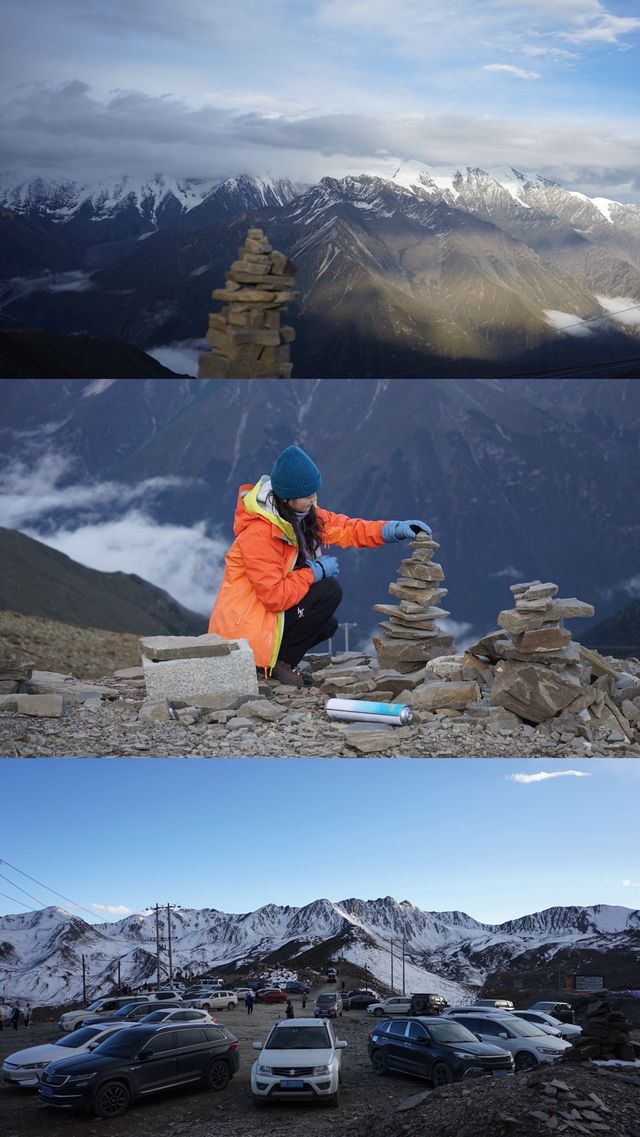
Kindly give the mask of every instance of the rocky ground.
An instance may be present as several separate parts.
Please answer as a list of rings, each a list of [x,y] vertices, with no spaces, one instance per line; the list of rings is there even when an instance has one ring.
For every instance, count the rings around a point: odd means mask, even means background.
[[[42,757],[331,757],[500,757],[511,758],[556,757],[640,756],[640,746],[626,742],[590,743],[582,738],[554,738],[546,723],[537,729],[523,724],[512,713],[484,702],[462,714],[445,707],[441,712],[416,711],[409,727],[333,721],[326,715],[327,692],[321,686],[301,690],[262,682],[257,696],[231,697],[215,709],[146,700],[145,683],[134,668],[133,673],[117,678],[110,676],[95,684],[56,674],[35,672],[31,686],[44,694],[48,692],[58,702],[45,704],[42,714],[0,713],[0,754],[5,757],[37,758]]]
[[[97,1137],[107,1130],[115,1137],[258,1137],[267,1130],[274,1137],[323,1137],[336,1134],[346,1137],[537,1137],[551,1133],[607,1135],[611,1137],[640,1137],[640,1066],[558,1065],[504,1079],[457,1084],[432,1092],[424,1081],[406,1076],[374,1077],[367,1054],[367,1036],[372,1023],[365,1011],[346,1012],[337,1022],[336,1036],[346,1039],[348,1047],[344,1054],[344,1082],[338,1109],[298,1104],[273,1105],[265,1112],[255,1111],[249,1091],[249,1074],[254,1055],[250,1042],[264,1038],[273,1022],[283,1014],[280,1008],[257,1005],[250,1019],[242,1006],[224,1014],[224,1021],[237,1035],[240,1045],[240,1071],[221,1094],[187,1091],[173,1092],[140,1102],[121,1117],[108,1121],[92,1120],[85,1115],[43,1107],[34,1092],[0,1084],[0,1128],[4,1137],[67,1137],[79,1130],[88,1137]],[[3,1058],[23,1047],[59,1038],[54,1022],[0,1033],[0,1054]],[[296,1014],[302,1010],[296,997]]]

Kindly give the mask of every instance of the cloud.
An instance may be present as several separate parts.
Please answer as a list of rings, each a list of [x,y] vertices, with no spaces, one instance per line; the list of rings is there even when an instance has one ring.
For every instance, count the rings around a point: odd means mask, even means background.
[[[530,784],[549,780],[561,777],[587,777],[592,776],[585,772],[573,770],[563,770],[550,772],[543,771],[533,774],[525,774],[519,773],[507,775],[507,780],[520,784]]]
[[[495,578],[511,578],[517,581],[522,580],[524,575],[523,571],[510,564],[502,569],[489,574],[490,577]]]
[[[95,903],[91,903],[89,907],[98,913],[106,913],[111,915],[122,916],[128,915],[133,913],[133,910],[126,906],[122,905],[107,905]]]
[[[484,65],[483,70],[494,72],[499,72],[506,73],[518,78],[530,80],[540,79],[542,77],[540,73],[525,70],[516,66],[505,64],[496,63]]]
[[[623,887],[640,888],[640,881],[634,881],[630,879],[624,879],[622,882]]]
[[[594,330],[591,324],[574,314],[565,312],[558,310],[544,310],[544,314],[547,318],[549,324],[557,330],[576,338],[586,337],[592,334]]]
[[[210,346],[205,339],[199,339],[181,341],[146,349],[147,353],[167,368],[180,375],[198,376],[199,356],[202,352],[210,352]]]
[[[210,531],[206,521],[202,520],[186,526],[158,519],[153,512],[161,507],[160,496],[164,490],[188,487],[194,480],[175,477],[158,477],[131,484],[119,482],[86,483],[72,480],[74,462],[65,455],[50,451],[30,460],[16,461],[0,475],[0,525],[19,529],[86,566],[105,572],[122,572],[135,574],[165,590],[186,607],[201,613],[209,613],[221,579],[228,542]]]
[[[635,326],[640,325],[640,304],[632,297],[610,297],[603,295],[595,295],[598,301],[605,310],[611,313],[613,319],[619,323],[628,326]]]

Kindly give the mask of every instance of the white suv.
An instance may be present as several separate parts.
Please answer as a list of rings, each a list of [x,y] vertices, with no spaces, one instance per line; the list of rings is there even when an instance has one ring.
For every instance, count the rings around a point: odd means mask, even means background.
[[[276,1023],[265,1043],[253,1042],[253,1048],[260,1051],[260,1055],[253,1064],[251,1072],[251,1087],[254,1103],[258,1106],[275,1099],[293,1099],[324,1100],[327,1104],[338,1106],[341,1080],[341,1052],[348,1043],[336,1039],[329,1021],[306,1018],[293,1020],[281,1020]]]
[[[96,1000],[86,1008],[63,1013],[58,1021],[58,1029],[65,1031],[73,1031],[87,1018],[94,1014],[107,1014],[117,1011],[122,1007],[131,1003],[140,1003],[152,1001],[155,997],[150,994],[135,996],[115,996],[103,997]]]
[[[411,996],[393,996],[367,1006],[367,1014],[383,1017],[394,1014],[406,1015],[410,1012],[411,1006]]]
[[[198,998],[190,1000],[191,1006],[209,1011],[217,1009],[224,1008],[231,1010],[238,1004],[238,998],[235,992],[215,989]]]

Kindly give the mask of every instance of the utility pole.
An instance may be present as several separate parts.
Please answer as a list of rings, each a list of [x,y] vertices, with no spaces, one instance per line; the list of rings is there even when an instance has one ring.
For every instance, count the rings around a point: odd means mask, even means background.
[[[86,961],[84,953],[81,958],[82,960],[82,975],[83,997],[83,1003],[86,1005],[87,998],[86,993]]]
[[[394,985],[394,964],[393,945],[394,941],[392,937],[390,941],[391,957],[391,975],[390,973],[392,995],[395,994]]]
[[[118,991],[122,990],[121,989],[121,959],[119,958],[117,962],[117,981]]]
[[[156,963],[157,979],[156,990],[160,989],[160,935],[159,912],[159,906],[156,902],[155,909],[156,935]]]
[[[171,913],[175,905],[167,904],[168,928],[168,949],[169,971],[169,980],[171,986],[173,982],[172,944],[171,925]]]
[[[402,995],[405,996],[405,957],[406,935],[406,929],[403,923],[402,940]]]
[[[340,627],[344,629],[345,641],[345,652],[348,653],[349,651],[349,630],[358,626],[356,622],[344,622],[339,624],[339,628]]]

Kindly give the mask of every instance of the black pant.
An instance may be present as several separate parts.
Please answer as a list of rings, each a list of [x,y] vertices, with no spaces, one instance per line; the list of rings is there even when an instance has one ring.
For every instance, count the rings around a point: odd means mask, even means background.
[[[336,578],[326,578],[314,583],[304,597],[293,607],[285,611],[283,637],[278,658],[292,667],[296,666],[310,648],[328,639],[335,634],[339,626],[338,621],[333,615],[342,598],[342,589]]]

